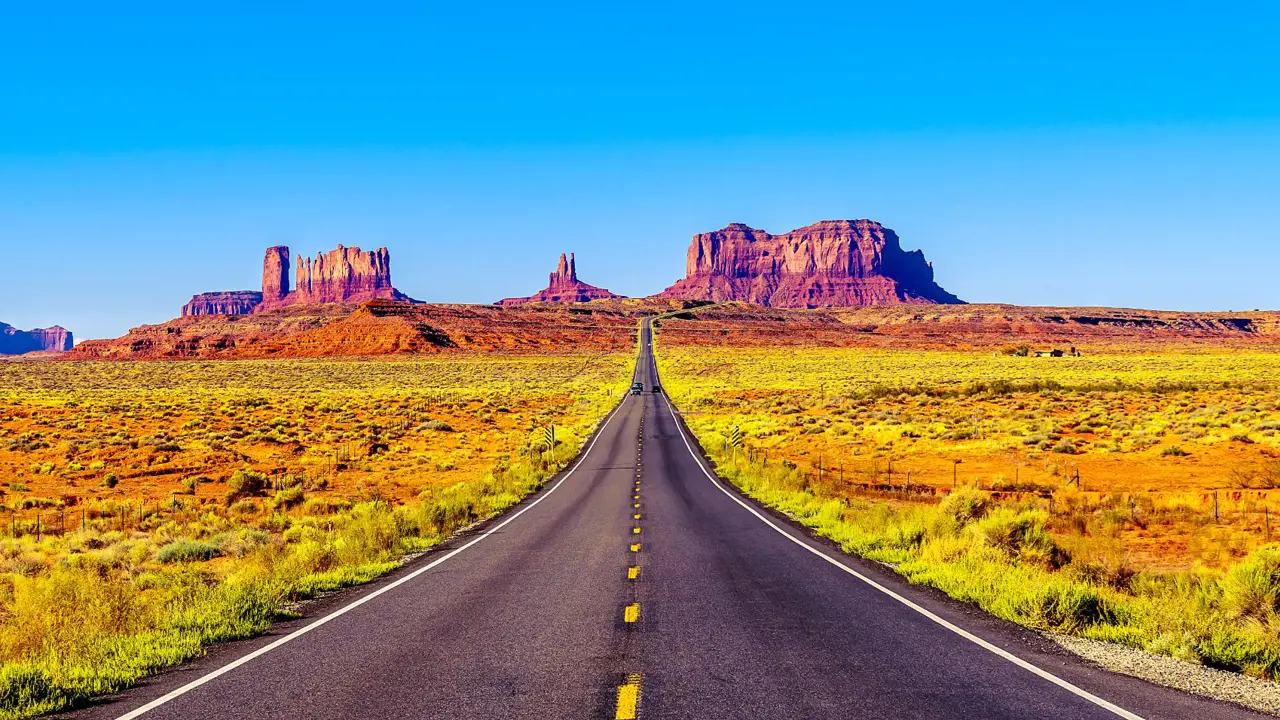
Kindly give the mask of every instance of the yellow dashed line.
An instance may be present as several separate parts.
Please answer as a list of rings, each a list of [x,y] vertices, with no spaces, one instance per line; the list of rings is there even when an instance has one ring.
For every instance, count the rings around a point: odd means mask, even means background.
[[[640,527],[636,527],[634,528],[633,529],[633,534],[639,534],[641,533],[641,529]]]
[[[633,506],[635,509],[639,509],[641,505],[638,502],[633,504],[635,505]]]
[[[640,612],[640,607],[639,603],[632,603],[624,607],[624,622],[629,623],[635,623],[638,621]]]
[[[641,514],[639,513],[637,513],[633,515],[633,518],[636,520],[640,520],[641,518]]]
[[[640,566],[633,566],[628,568],[628,579],[633,580],[637,579],[640,572]]]
[[[630,546],[630,551],[634,553],[638,553],[641,548],[641,543],[635,543]]]

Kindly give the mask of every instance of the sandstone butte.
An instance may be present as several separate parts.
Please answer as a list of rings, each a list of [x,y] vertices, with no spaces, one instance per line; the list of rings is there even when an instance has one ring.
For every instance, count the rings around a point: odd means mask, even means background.
[[[580,303],[604,299],[619,299],[624,298],[605,289],[593,286],[579,280],[576,271],[576,264],[573,252],[567,256],[561,253],[556,271],[549,274],[549,282],[547,288],[531,296],[520,298],[508,298],[498,301],[497,305],[517,305],[538,302],[567,303]]]
[[[60,326],[23,331],[0,321],[0,355],[17,355],[35,352],[65,352],[71,350],[74,343],[72,332]]]
[[[314,257],[297,257],[294,289],[289,291],[290,265],[290,249],[284,245],[267,248],[264,258],[261,291],[228,291],[205,293],[194,296],[182,309],[182,317],[205,315],[242,315],[273,310],[294,305],[314,305],[330,303],[358,303],[374,300],[411,301],[391,285],[390,254],[385,247],[370,251],[340,245],[334,250]]]
[[[736,222],[721,230],[695,235],[687,254],[686,277],[655,297],[720,301],[738,301],[773,307],[802,308],[913,304],[962,304],[961,300],[934,283],[933,268],[920,251],[903,251],[896,234],[874,220],[824,221],[777,236]]]

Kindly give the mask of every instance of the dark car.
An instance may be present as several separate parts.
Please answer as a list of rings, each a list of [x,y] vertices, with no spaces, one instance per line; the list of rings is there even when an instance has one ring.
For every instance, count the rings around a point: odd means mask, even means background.
[[[655,384],[652,388],[651,392],[655,394],[657,394],[661,392],[661,388],[659,385]]]
[[[632,384],[630,394],[634,395],[638,395],[642,394],[643,390],[643,384],[638,382]]]

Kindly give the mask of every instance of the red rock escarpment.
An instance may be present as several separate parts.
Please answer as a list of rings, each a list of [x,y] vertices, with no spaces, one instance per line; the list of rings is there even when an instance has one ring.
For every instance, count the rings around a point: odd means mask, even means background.
[[[197,294],[182,308],[181,317],[203,315],[241,315],[248,314],[263,301],[263,293],[256,291],[226,291]]]
[[[534,302],[579,303],[602,299],[618,299],[623,297],[605,289],[590,285],[577,279],[576,264],[573,252],[567,256],[561,253],[556,271],[549,274],[548,287],[532,296],[520,298],[506,298],[495,303],[501,305],[517,305]]]
[[[904,252],[895,233],[872,220],[824,221],[777,236],[736,223],[718,231],[695,235],[687,256],[687,276],[656,297],[745,302],[774,307],[801,308],[909,304],[955,304],[963,302],[934,283],[933,270],[920,251]]]
[[[72,332],[60,326],[24,331],[0,322],[0,355],[16,355],[34,352],[65,352],[71,349],[74,343]]]

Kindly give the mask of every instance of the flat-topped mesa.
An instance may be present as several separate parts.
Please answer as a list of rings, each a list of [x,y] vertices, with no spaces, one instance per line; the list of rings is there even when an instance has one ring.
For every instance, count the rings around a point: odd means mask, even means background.
[[[19,355],[34,352],[65,352],[71,350],[74,344],[72,332],[58,325],[48,328],[39,328],[28,331],[23,331],[0,321],[0,355]]]
[[[517,305],[535,302],[568,303],[582,303],[600,299],[615,299],[624,297],[604,289],[590,285],[579,280],[577,276],[574,254],[570,252],[567,257],[563,252],[560,256],[556,271],[549,274],[548,287],[532,296],[520,298],[506,298],[495,303],[501,305]]]
[[[926,261],[921,251],[903,251],[895,233],[872,220],[824,221],[776,236],[740,223],[729,224],[722,230],[695,235],[687,255],[686,277],[655,297],[722,301],[740,301],[767,306],[798,308],[909,304],[955,304],[963,302],[934,283],[932,265]]]
[[[226,291],[197,294],[182,308],[181,317],[209,315],[242,315],[251,313],[263,300],[263,293],[258,291]]]

